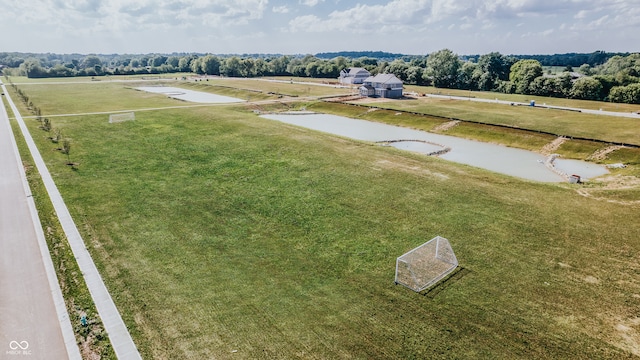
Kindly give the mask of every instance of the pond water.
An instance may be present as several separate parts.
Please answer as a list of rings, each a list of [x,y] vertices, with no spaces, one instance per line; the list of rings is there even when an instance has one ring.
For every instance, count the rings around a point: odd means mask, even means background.
[[[261,115],[265,118],[320,131],[364,141],[379,142],[405,150],[429,154],[447,148],[451,149],[438,157],[444,159],[481,168],[508,175],[543,182],[562,182],[568,180],[545,165],[546,157],[534,152],[450,136],[437,134],[369,121],[326,114],[310,113],[289,113]],[[605,167],[583,161],[559,159],[555,161],[556,169],[570,175],[574,174],[579,175],[583,180],[609,173]]]
[[[138,87],[136,89],[148,92],[163,94],[169,97],[185,101],[199,103],[232,103],[243,102],[246,100],[198,91],[189,90],[175,87],[159,86],[149,86],[147,87]]]

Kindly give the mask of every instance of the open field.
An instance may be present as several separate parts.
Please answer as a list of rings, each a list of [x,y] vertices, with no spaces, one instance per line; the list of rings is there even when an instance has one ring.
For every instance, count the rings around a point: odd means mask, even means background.
[[[634,104],[625,104],[596,101],[571,99],[517,94],[507,94],[495,92],[477,91],[461,90],[409,85],[405,85],[405,91],[420,94],[433,94],[490,99],[495,99],[507,101],[520,102],[529,103],[530,100],[536,100],[536,103],[542,105],[543,103],[548,105],[579,108],[595,110],[626,112],[631,112],[640,111],[640,105]]]
[[[625,205],[583,196],[580,185],[546,184],[524,181],[441,160],[327,135],[259,118],[251,110],[255,108],[285,108],[282,104],[199,107],[136,112],[136,121],[108,124],[106,115],[56,117],[51,122],[72,140],[71,158],[78,170],[72,170],[33,118],[27,121],[48,165],[144,358],[302,358],[306,359],[361,358],[602,358],[619,359],[640,356],[640,226],[640,205],[624,193]],[[176,101],[129,89],[129,84],[110,84],[95,89],[46,85],[20,86],[45,115],[172,106]],[[423,296],[393,284],[396,257],[439,234],[449,239],[462,268],[456,275]],[[389,121],[400,118],[391,111],[357,115]],[[330,104],[303,103],[338,112],[354,111]],[[615,152],[611,155],[634,160],[634,152]],[[443,121],[426,119],[430,129]],[[282,92],[299,92],[281,85]],[[580,146],[575,153],[590,153]]]

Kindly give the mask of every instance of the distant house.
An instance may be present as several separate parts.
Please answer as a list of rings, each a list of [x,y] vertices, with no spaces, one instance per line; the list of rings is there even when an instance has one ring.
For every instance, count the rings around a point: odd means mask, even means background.
[[[371,76],[370,72],[363,68],[353,67],[355,68],[347,68],[342,70],[338,79],[341,84],[362,84],[365,79]]]
[[[371,76],[364,80],[363,85],[358,89],[361,96],[391,98],[399,98],[403,96],[403,85],[402,81],[392,74],[379,74],[375,76]]]

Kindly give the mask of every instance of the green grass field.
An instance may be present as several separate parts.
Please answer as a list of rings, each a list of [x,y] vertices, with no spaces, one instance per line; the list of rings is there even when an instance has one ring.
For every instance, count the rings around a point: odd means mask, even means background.
[[[528,103],[534,99],[538,105],[546,104],[548,105],[581,108],[585,109],[624,112],[633,112],[640,111],[640,106],[636,104],[628,104],[583,100],[550,97],[546,97],[518,94],[506,94],[497,92],[477,91],[450,89],[409,85],[405,85],[405,90],[411,93],[424,94],[433,94],[490,99]]]
[[[505,125],[513,127],[547,132],[570,137],[577,137],[640,145],[640,134],[638,130],[638,119],[587,114],[577,112],[530,107],[513,106],[469,101],[429,98],[419,98],[411,100],[375,102],[371,105],[392,109],[422,113],[450,118],[475,121],[490,124]]]
[[[537,358],[632,358],[640,354],[640,267],[637,261],[640,248],[639,203],[629,201],[629,192],[604,194],[605,201],[580,195],[580,185],[535,183],[390,148],[344,139],[259,118],[250,104],[137,111],[135,121],[109,125],[106,115],[55,117],[52,124],[72,140],[71,160],[77,163],[77,170],[70,169],[34,119],[28,119],[29,127],[144,358],[172,359],[233,358],[367,359],[480,358],[492,359]],[[174,106],[177,101],[128,89],[129,84],[87,85],[21,85],[43,115]],[[448,237],[462,267],[454,276],[424,295],[393,284],[396,257],[437,235]],[[622,196],[627,205],[607,201]],[[615,155],[633,160],[634,152]],[[278,84],[284,92],[300,92]],[[428,120],[430,128],[442,121]]]

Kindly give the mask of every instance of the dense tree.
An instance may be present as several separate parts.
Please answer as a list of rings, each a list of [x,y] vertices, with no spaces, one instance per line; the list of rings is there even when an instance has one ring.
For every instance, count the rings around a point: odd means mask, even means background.
[[[602,92],[600,97],[599,98],[605,101],[612,88],[619,85],[614,77],[609,75],[595,75],[594,74],[593,79],[599,81],[602,86]]]
[[[295,76],[306,76],[306,64],[303,63],[302,59],[298,58],[293,58],[288,64],[287,69],[287,73],[288,73]]]
[[[220,74],[231,77],[241,77],[243,70],[242,60],[236,56],[224,59],[220,68]]]
[[[90,55],[85,57],[82,61],[80,65],[81,68],[88,69],[94,69],[96,65],[98,65],[102,66],[102,62],[98,56],[92,55]]]
[[[148,61],[147,66],[158,67],[162,65],[166,62],[168,58],[167,56],[160,55],[156,55],[148,59]]]
[[[61,64],[59,64],[49,69],[48,74],[51,77],[71,77],[76,75],[76,73],[73,69],[68,67]]]
[[[478,60],[478,65],[484,74],[478,83],[480,90],[490,90],[494,89],[498,81],[502,81],[509,80],[511,66],[515,63],[515,59],[503,55],[498,52],[494,52],[480,56]]]
[[[625,86],[617,86],[612,88],[609,94],[609,99],[613,102],[617,102],[635,104],[640,104],[640,83],[638,83]]]
[[[599,73],[605,75],[616,75],[622,72],[626,72],[629,76],[636,76],[640,75],[640,53],[635,53],[627,56],[623,56],[617,55],[612,57],[604,64],[599,68]]]
[[[536,60],[520,60],[511,66],[509,79],[515,86],[516,93],[524,94],[528,93],[529,85],[538,77],[543,76],[543,70],[541,64]]]
[[[386,70],[386,72],[393,74],[397,77],[404,82],[406,82],[408,78],[408,76],[407,72],[409,68],[409,66],[405,61],[401,59],[398,59],[391,62]]]
[[[37,78],[46,77],[47,73],[45,69],[41,66],[40,60],[33,58],[29,58],[24,61],[20,66],[25,75],[30,78]]]
[[[169,57],[168,57],[165,63],[166,64],[171,66],[174,68],[178,68],[179,64],[179,62],[181,58],[177,56],[171,56]]]
[[[422,67],[413,65],[415,66],[410,66],[406,71],[406,81],[410,84],[421,85],[425,85],[426,82],[424,78],[424,71]]]
[[[269,63],[269,73],[277,76],[288,75],[287,70],[287,65],[288,67],[290,61],[290,57],[286,56],[282,56],[282,57],[275,58],[270,60]]]
[[[187,72],[191,71],[191,64],[193,60],[197,59],[197,57],[195,56],[184,56],[179,59],[177,67],[178,71],[183,72]]]
[[[470,90],[474,90],[483,89],[479,85],[480,79],[484,74],[478,64],[470,61],[465,61],[460,69],[459,82],[459,86],[463,89]]]
[[[579,67],[577,72],[584,75],[588,76],[593,75],[593,71],[592,67],[588,64],[584,64]]]
[[[428,73],[427,73],[432,79],[435,87],[456,88],[458,81],[458,73],[461,66],[461,62],[458,57],[458,56],[448,49],[444,49],[430,54],[427,59]]]
[[[207,55],[199,59],[200,61],[200,66],[203,73],[209,75],[219,75],[220,71],[221,61],[215,56],[211,55]]]
[[[574,82],[570,92],[571,98],[590,100],[599,100],[601,95],[602,89],[602,84],[598,80],[588,77],[582,77]]]

